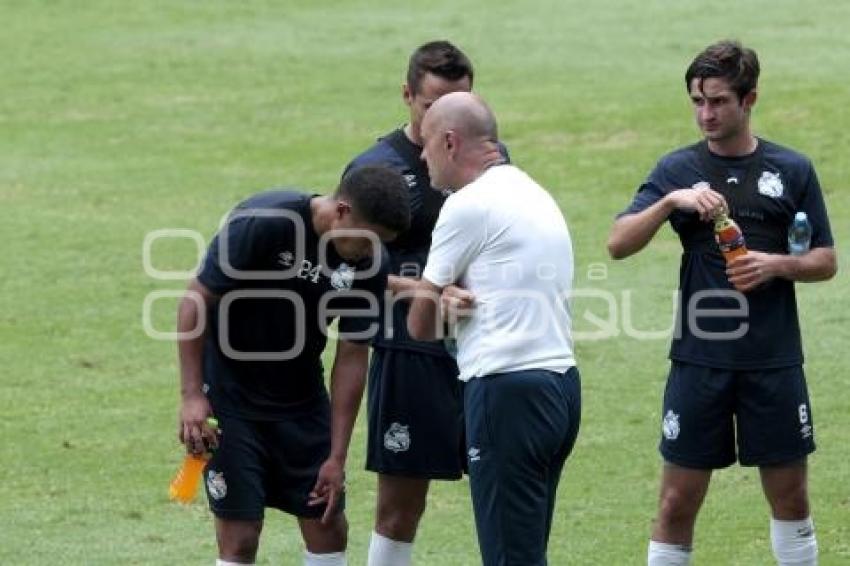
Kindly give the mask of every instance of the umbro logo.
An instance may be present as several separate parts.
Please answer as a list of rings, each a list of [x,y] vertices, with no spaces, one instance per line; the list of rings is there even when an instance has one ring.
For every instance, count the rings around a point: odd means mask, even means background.
[[[472,447],[468,450],[468,454],[470,462],[479,461],[480,459],[480,449],[476,447]]]

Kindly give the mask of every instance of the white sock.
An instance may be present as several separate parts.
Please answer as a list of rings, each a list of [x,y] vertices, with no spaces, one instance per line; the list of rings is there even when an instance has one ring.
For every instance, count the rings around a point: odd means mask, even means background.
[[[780,566],[792,565],[813,566],[817,564],[818,552],[817,543],[812,519],[809,517],[802,520],[790,521],[771,519],[770,524],[770,530],[772,547],[775,558]]]
[[[303,566],[347,566],[347,564],[345,552],[326,553],[320,554],[314,554],[306,550],[305,549]]]
[[[218,559],[216,561],[216,566],[253,566],[254,563],[240,563]]]
[[[647,562],[648,566],[686,566],[690,564],[691,548],[683,545],[664,543],[650,540],[649,545]]]
[[[396,541],[373,531],[371,537],[369,548],[367,566],[410,566],[411,562],[412,549],[413,543]]]

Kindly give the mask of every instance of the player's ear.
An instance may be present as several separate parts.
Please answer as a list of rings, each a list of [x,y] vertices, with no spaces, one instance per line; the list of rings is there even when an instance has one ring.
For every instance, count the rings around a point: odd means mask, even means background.
[[[745,111],[750,111],[755,104],[758,96],[757,89],[754,88],[743,97],[742,102]]]
[[[338,200],[336,204],[336,217],[341,220],[347,215],[351,213],[351,205],[347,202],[342,200]]]
[[[408,83],[405,81],[402,85],[402,93],[403,99],[406,105],[411,106],[414,98],[414,94]]]
[[[457,146],[456,139],[456,135],[453,130],[449,130],[445,132],[445,139],[446,148],[449,152]]]

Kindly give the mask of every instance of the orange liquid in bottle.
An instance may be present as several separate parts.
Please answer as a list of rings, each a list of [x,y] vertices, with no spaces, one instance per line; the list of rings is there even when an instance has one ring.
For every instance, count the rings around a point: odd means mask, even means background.
[[[747,248],[743,234],[739,226],[725,213],[720,213],[715,219],[715,224],[714,228],[715,238],[719,248],[725,259],[727,264],[736,258],[747,253]]]
[[[193,454],[186,454],[184,458],[183,464],[170,484],[169,489],[169,495],[171,499],[183,503],[190,503],[196,495],[202,474],[207,462],[212,455],[208,452],[206,453],[197,455]],[[213,417],[207,417],[206,424],[220,433],[218,429],[219,425],[218,421]]]
[[[203,470],[207,462],[207,458],[203,455],[199,455],[187,454],[184,459],[183,464],[172,481],[169,488],[169,494],[171,499],[184,503],[190,503],[195,497]]]

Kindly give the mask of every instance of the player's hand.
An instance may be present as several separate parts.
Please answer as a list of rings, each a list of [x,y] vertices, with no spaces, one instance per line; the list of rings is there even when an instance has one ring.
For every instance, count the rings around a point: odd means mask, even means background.
[[[450,285],[442,289],[441,298],[441,312],[443,320],[447,321],[452,324],[461,318],[470,317],[475,305],[475,300],[474,296],[471,292],[456,285]]]
[[[345,490],[345,478],[344,465],[334,458],[330,458],[322,464],[319,470],[315,486],[308,496],[308,505],[313,506],[327,504],[321,520],[322,524],[327,524],[330,519],[336,511],[339,501]]]
[[[212,415],[211,407],[205,395],[199,392],[193,395],[185,396],[181,404],[178,428],[178,438],[186,447],[187,451],[193,454],[199,455],[218,447],[218,431],[207,423],[207,418]]]
[[[719,193],[715,191],[706,183],[699,183],[693,187],[672,191],[668,196],[676,209],[686,211],[692,211],[697,213],[702,221],[711,221],[721,212],[728,211],[728,206],[723,196]]]
[[[726,269],[727,276],[730,282],[739,292],[747,292],[776,276],[776,255],[750,250],[745,254],[734,259]]]

